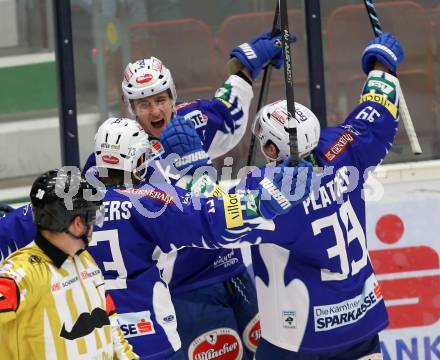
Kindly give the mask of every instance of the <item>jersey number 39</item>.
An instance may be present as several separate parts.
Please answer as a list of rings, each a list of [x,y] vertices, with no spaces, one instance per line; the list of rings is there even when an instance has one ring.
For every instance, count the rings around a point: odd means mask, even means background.
[[[351,275],[357,274],[361,269],[367,265],[368,258],[368,254],[366,246],[366,240],[364,232],[349,199],[339,208],[339,211],[325,217],[316,220],[311,223],[314,235],[319,235],[324,228],[331,227],[335,235],[336,243],[334,246],[327,248],[327,254],[329,258],[339,257],[341,272],[333,272],[327,269],[321,269],[321,280],[326,281],[345,280],[350,274],[350,264],[351,266]],[[349,259],[347,249],[352,241],[357,241],[360,246],[362,254],[359,259]]]

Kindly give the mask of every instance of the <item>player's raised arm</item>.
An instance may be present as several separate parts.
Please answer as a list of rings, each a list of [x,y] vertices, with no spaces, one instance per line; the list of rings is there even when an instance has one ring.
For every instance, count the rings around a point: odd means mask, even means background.
[[[230,54],[229,69],[231,74],[222,86],[216,91],[214,100],[199,103],[205,111],[210,112],[203,141],[206,149],[212,159],[219,157],[236,146],[242,138],[246,130],[249,114],[249,108],[253,95],[252,84],[257,78],[265,66],[271,61],[278,70],[282,67],[283,63],[282,51],[280,45],[280,35],[273,35],[268,32],[261,34],[249,41],[235,47]],[[294,42],[296,38],[292,33],[291,38]]]
[[[360,104],[352,110],[341,126],[324,129],[321,143],[318,151],[322,152],[323,157],[328,165],[342,164],[356,166],[361,174],[367,168],[377,166],[384,158],[391,147],[397,130],[399,117],[399,94],[397,90],[398,84],[397,78],[393,75],[403,58],[403,50],[399,41],[392,34],[385,33],[372,40],[365,49],[362,58],[362,66],[367,78],[360,97]],[[337,152],[334,145],[343,134],[347,134],[348,143],[353,151],[350,153],[351,159],[347,158],[349,152],[341,151]]]

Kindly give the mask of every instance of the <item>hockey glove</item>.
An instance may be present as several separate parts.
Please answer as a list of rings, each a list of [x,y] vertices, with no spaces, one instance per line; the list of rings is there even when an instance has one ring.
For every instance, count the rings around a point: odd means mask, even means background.
[[[399,41],[394,36],[389,33],[384,32],[379,36],[370,41],[363,53],[362,58],[362,67],[365,74],[368,75],[373,68],[376,61],[380,62],[394,73],[396,73],[398,64],[404,59],[404,51]]]
[[[283,65],[283,57],[281,45],[281,35],[272,36],[271,32],[267,32],[260,35],[251,41],[241,44],[233,49],[230,55],[232,57],[236,57],[246,68],[250,70],[252,79],[255,80],[263,68],[271,61],[273,61],[275,68],[280,69]],[[296,42],[296,36],[292,33],[290,33],[291,43]]]
[[[160,137],[160,141],[166,153],[169,154],[175,153],[180,157],[174,164],[179,171],[190,167],[189,175],[196,169],[201,166],[211,164],[208,154],[204,150],[201,140],[194,126],[191,121],[187,121],[183,116],[176,116],[167,126],[162,132]]]
[[[259,184],[260,195],[257,200],[259,204],[259,212],[265,219],[272,219],[278,215],[284,214],[290,211],[292,207],[302,201],[310,192],[313,169],[312,164],[304,160],[294,167],[288,167],[291,158],[287,158],[280,166],[280,171],[276,173],[272,181],[265,177]]]

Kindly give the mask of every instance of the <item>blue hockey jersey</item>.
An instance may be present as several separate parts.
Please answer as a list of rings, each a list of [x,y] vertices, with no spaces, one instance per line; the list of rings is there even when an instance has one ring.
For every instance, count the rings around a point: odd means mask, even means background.
[[[363,185],[368,175],[383,159],[391,147],[398,125],[398,101],[394,76],[374,70],[368,79],[361,98],[361,104],[354,109],[343,124],[322,130],[319,143],[313,154],[324,170],[315,176],[313,190],[305,200],[286,215],[278,217],[273,222],[259,221],[258,227],[270,230],[250,232],[240,240],[261,245],[252,247],[252,261],[255,274],[262,334],[263,338],[276,346],[292,351],[308,353],[319,353],[343,350],[372,336],[387,326],[388,318],[380,287],[375,277],[368,254],[365,227],[365,204]],[[254,189],[262,178],[249,176],[246,181],[246,187]]]
[[[212,159],[219,157],[235,147],[242,138],[246,130],[250,103],[253,96],[252,87],[245,80],[233,74],[217,91],[213,100],[198,100],[176,104],[177,113],[193,123],[203,143],[204,149]],[[158,258],[164,268],[164,277],[169,283],[170,288],[173,293],[178,293],[220,282],[245,271],[245,268],[240,250],[219,249],[215,251],[207,251],[203,249],[182,249],[178,253],[174,252]],[[152,151],[156,157],[166,156],[159,141],[152,140]],[[95,164],[94,154],[90,154],[84,169],[86,171]],[[164,171],[164,175],[174,184],[178,178]],[[159,163],[157,168],[161,168]]]
[[[0,218],[0,261],[3,261],[11,253],[27,245],[34,240],[37,232],[32,216],[32,208],[30,204],[24,206],[7,213],[4,217]]]

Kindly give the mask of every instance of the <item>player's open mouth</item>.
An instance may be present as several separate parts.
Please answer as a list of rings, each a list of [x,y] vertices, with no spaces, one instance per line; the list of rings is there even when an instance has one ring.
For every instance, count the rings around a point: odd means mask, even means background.
[[[165,120],[163,119],[161,119],[157,121],[151,121],[151,124],[154,128],[159,129],[163,127],[165,123]]]

